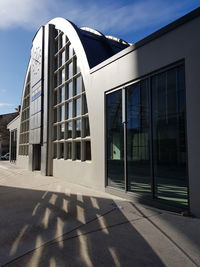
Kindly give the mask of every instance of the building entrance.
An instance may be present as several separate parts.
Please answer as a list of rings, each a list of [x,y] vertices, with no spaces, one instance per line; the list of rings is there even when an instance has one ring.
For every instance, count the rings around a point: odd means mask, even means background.
[[[32,168],[33,172],[35,170],[41,170],[41,145],[39,144],[33,144],[33,159],[32,164],[33,164]]]

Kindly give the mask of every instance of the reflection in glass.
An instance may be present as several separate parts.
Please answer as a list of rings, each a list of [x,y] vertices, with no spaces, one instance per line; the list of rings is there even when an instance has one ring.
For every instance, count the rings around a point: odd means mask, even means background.
[[[64,105],[63,105],[59,107],[60,113],[60,121],[63,121],[65,118],[65,110]]]
[[[73,75],[73,62],[70,62],[68,65],[68,78],[70,79]]]
[[[73,105],[72,104],[74,103],[70,102],[68,103],[67,104],[67,119],[68,119],[72,118],[72,114],[73,108],[72,110]]]
[[[76,120],[75,122],[76,136],[77,137],[81,137],[81,120]]]
[[[152,78],[152,101],[153,123],[153,141],[154,163],[155,186],[156,184],[155,192],[157,197],[166,200],[174,201],[182,205],[187,205],[187,188],[186,153],[185,130],[185,117],[184,70],[182,66],[157,75]]]
[[[71,121],[66,124],[67,138],[72,138],[72,121]]]
[[[64,86],[58,89],[59,95],[59,102],[63,102],[65,99],[65,87]]]
[[[73,84],[71,81],[69,84],[68,82],[67,89],[67,97],[68,99],[72,97],[73,97]]]
[[[80,75],[75,81],[76,81],[75,85],[76,83],[76,94],[80,94],[82,91],[82,78]]]
[[[61,71],[61,84],[65,82],[65,69],[64,67]]]
[[[65,131],[64,127],[64,123],[62,124],[60,124],[59,127],[59,139],[64,139],[64,131]]]
[[[149,147],[150,146],[149,137],[149,121],[150,117],[149,106],[149,95],[148,80],[144,80],[144,81],[134,84],[127,89],[127,160],[128,186],[128,190],[133,191],[139,193],[151,193],[151,175]]]
[[[61,66],[64,65],[65,61],[66,61],[65,56],[66,55],[65,50],[61,53]]]
[[[107,133],[107,169],[108,185],[113,187],[124,188],[124,128],[122,122],[122,92],[123,91],[119,90],[106,96],[106,101]]]
[[[73,53],[75,52],[73,52],[73,48],[70,44],[69,47],[69,58],[72,58],[73,57]]]
[[[80,116],[81,114],[81,98],[80,97],[76,99],[75,102],[75,116]]]

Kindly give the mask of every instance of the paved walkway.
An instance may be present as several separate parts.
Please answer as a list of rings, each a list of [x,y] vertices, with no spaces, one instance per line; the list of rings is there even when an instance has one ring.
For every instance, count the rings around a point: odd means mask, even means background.
[[[128,267],[159,266],[177,266],[182,267],[187,266],[200,266],[200,219],[185,217],[175,214],[132,203],[108,194],[65,182],[53,177],[42,177],[39,172],[31,172],[21,169],[10,163],[1,161],[0,168],[0,266],[31,266],[35,267],[50,266],[73,266],[124,266]]]

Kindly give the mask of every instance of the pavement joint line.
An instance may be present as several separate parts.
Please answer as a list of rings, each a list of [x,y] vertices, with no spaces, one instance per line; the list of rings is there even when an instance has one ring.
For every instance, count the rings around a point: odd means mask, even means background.
[[[48,247],[60,242],[64,241],[64,242],[80,236],[88,235],[88,234],[97,232],[102,230],[111,228],[119,226],[125,224],[141,220],[143,220],[147,219],[147,216],[141,216],[140,218],[129,220],[119,223],[105,227],[100,228],[81,234],[67,238],[63,238],[62,237],[71,233],[81,228],[82,227],[87,225],[94,221],[100,219],[98,218],[103,217],[112,212],[117,210],[116,207],[113,207],[112,209],[100,215],[99,215],[85,223],[80,225],[58,237],[56,237],[56,238],[44,243],[40,246],[30,250],[23,254],[4,264],[0,267],[3,267],[15,262],[16,261],[20,259],[29,254],[34,253],[34,251],[38,250],[44,247]],[[148,217],[154,217],[159,216],[163,213],[159,213],[159,214],[151,215]],[[59,240],[56,239],[62,238],[63,239]]]
[[[163,234],[163,236],[164,236],[178,249],[197,267],[199,267],[198,263],[196,263],[196,261],[175,241],[166,233],[157,225],[156,224],[156,223],[152,221],[150,217],[145,216],[145,214],[133,203],[130,204],[147,219],[154,227],[155,228]],[[162,214],[161,212],[160,216]]]
[[[22,258],[27,255],[32,253],[37,250],[43,247],[47,247],[53,244],[59,242],[55,240],[58,239],[65,235],[66,235],[74,231],[79,229],[79,228],[88,224],[91,222],[95,221],[96,220],[100,217],[102,217],[109,213],[110,213],[115,210],[116,210],[116,208],[112,208],[112,209],[106,212],[101,215],[99,215],[85,223],[86,224],[81,224],[73,229],[67,232],[60,236],[56,237],[56,238],[49,241],[45,242],[41,245],[33,249],[31,249],[25,253],[2,265],[0,266],[2,267],[6,266],[12,263],[13,263],[21,258]]]

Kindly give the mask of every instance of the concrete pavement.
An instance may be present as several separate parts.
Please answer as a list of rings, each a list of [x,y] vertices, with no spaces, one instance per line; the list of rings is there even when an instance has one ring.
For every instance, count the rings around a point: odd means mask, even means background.
[[[0,161],[0,212],[1,216],[0,223],[0,266],[34,266],[60,266],[132,266],[182,266],[200,266],[200,219],[181,216],[177,214],[155,209],[136,203],[131,203],[118,197],[66,182],[53,177],[42,177],[39,172],[31,172],[18,168],[12,163]]]

